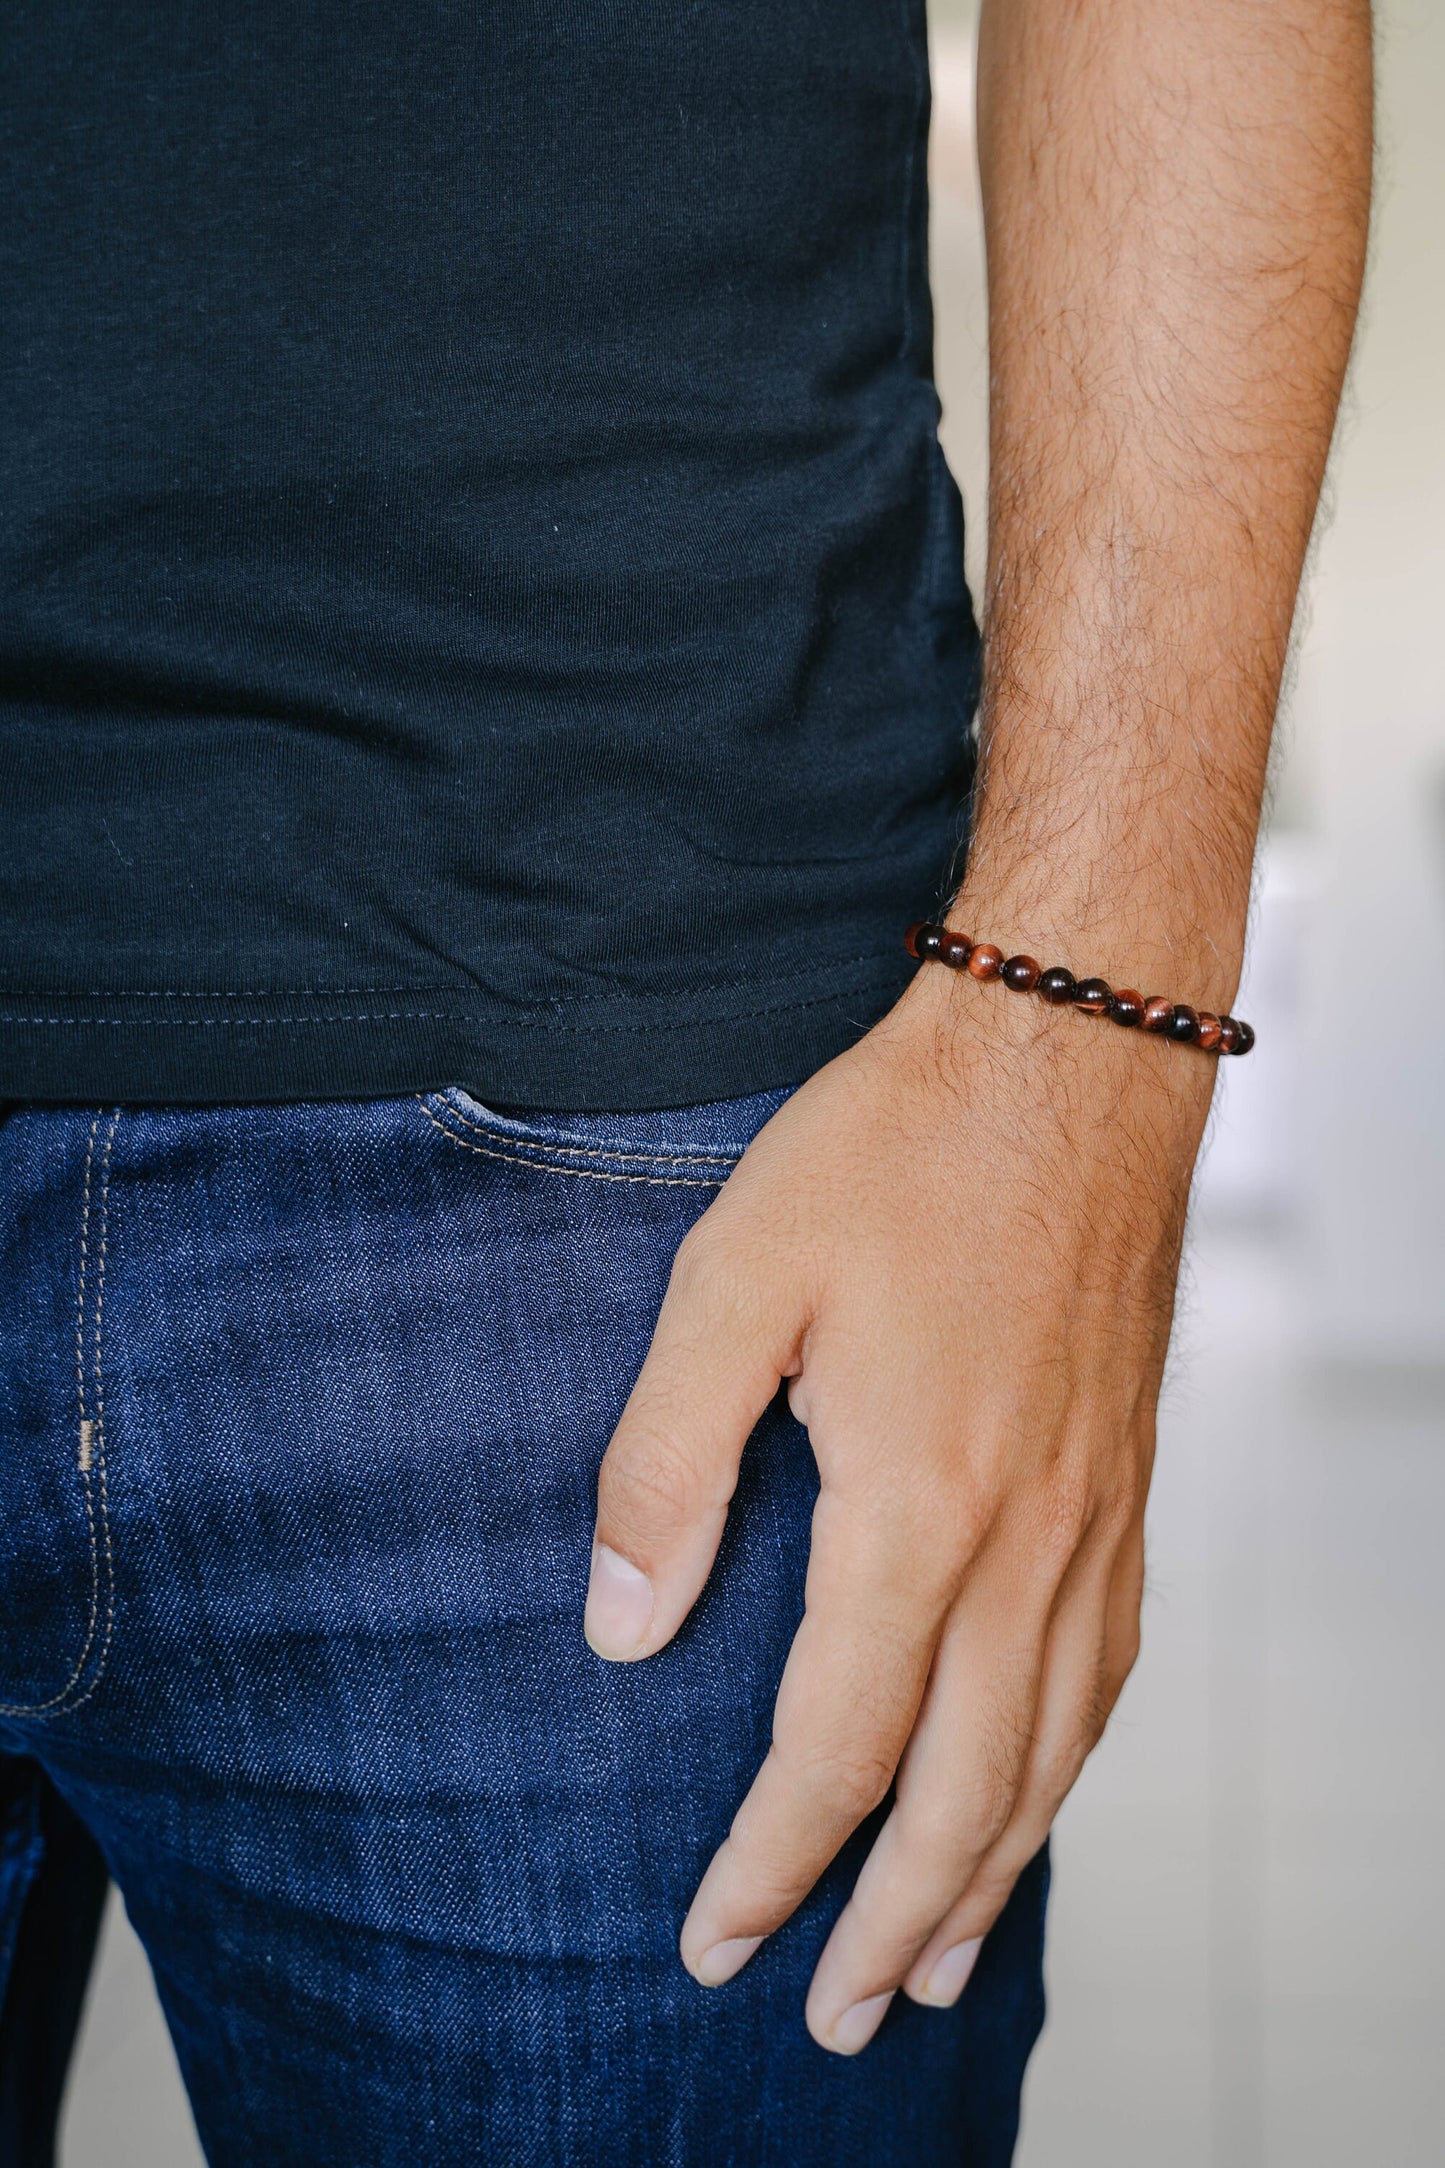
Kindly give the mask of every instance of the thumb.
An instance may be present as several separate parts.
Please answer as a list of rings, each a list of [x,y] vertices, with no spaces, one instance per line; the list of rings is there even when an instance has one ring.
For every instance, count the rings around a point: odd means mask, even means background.
[[[698,1598],[717,1551],[747,1437],[776,1392],[800,1335],[749,1255],[733,1234],[720,1244],[702,1220],[678,1250],[651,1345],[598,1474],[598,1509],[584,1627],[587,1642],[604,1659],[630,1660],[650,1655],[667,1643]]]

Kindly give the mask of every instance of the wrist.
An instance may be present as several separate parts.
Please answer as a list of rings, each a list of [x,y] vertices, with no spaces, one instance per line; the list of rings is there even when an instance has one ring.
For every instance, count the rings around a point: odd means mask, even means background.
[[[1150,1157],[1158,1172],[1175,1169],[1187,1177],[1204,1127],[1218,1071],[1218,1054],[1137,1028],[1123,1030],[1107,1016],[1013,991],[1000,977],[981,981],[969,971],[932,961],[922,962],[898,1004],[873,1034],[882,1053],[890,1047],[923,1089],[939,1085],[948,1101],[976,1118],[980,1105],[1002,1098],[1037,1148],[1062,1141],[1086,1158],[1097,1148],[1111,1155],[1126,1135],[1152,1139]]]
[[[1239,991],[1248,896],[1232,902],[1217,895],[1207,899],[1116,889],[1110,884],[1047,883],[1036,875],[1026,885],[967,879],[940,922],[973,942],[992,944],[1007,957],[1022,954],[1035,958],[1044,970],[1063,966],[1078,980],[1100,978],[1115,988],[1136,988],[1146,999],[1157,995],[1223,1016]]]

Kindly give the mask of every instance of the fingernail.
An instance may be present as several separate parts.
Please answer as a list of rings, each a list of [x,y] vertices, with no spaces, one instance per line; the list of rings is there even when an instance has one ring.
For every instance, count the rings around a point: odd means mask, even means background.
[[[726,1939],[705,1950],[691,1968],[694,1978],[707,1988],[721,1985],[736,1975],[761,1945],[762,1936]]]
[[[938,2007],[950,2007],[957,2001],[969,1979],[982,1945],[982,1937],[963,1941],[946,1952],[935,1964],[919,1994],[919,2000]]]
[[[847,2055],[856,2054],[871,2040],[892,2000],[894,1991],[887,1991],[851,2006],[836,2019],[827,2036],[826,2045],[835,2052]]]
[[[641,1570],[606,1545],[594,1543],[584,1619],[584,1636],[594,1652],[605,1659],[619,1661],[634,1657],[642,1645],[653,1616],[654,1600],[651,1582]]]

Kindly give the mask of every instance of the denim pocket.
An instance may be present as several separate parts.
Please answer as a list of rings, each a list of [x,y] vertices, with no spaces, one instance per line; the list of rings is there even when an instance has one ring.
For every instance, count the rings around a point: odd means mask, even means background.
[[[791,1094],[785,1089],[684,1108],[646,1112],[584,1113],[492,1109],[457,1086],[416,1100],[424,1117],[454,1144],[485,1158],[592,1181],[717,1190],[761,1127]]]
[[[119,1111],[13,1118],[4,1125],[3,1229],[0,1233],[0,1475],[5,1505],[0,1521],[0,1719],[46,1721],[74,1709],[91,1696],[107,1664],[114,1617],[114,1555],[107,1466],[105,1324],[106,1283],[113,1241],[111,1175]]]

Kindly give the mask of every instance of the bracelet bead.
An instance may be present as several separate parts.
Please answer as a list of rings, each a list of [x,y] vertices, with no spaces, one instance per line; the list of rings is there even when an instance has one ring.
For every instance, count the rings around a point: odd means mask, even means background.
[[[1041,970],[1036,959],[1022,952],[1008,957],[992,942],[977,943],[942,925],[919,920],[906,929],[903,945],[917,961],[937,960],[980,981],[999,980],[1013,992],[1035,992],[1052,1006],[1072,1005],[1089,1014],[1107,1016],[1116,1023],[1224,1055],[1247,1054],[1256,1042],[1252,1026],[1232,1016],[1198,1010],[1160,995],[1146,997],[1134,988],[1114,989],[1098,975],[1078,980],[1066,966],[1057,965]]]
[[[1065,1005],[1073,1002],[1076,984],[1073,974],[1065,966],[1054,966],[1042,972],[1038,982],[1037,991],[1043,999],[1053,1005]]]

